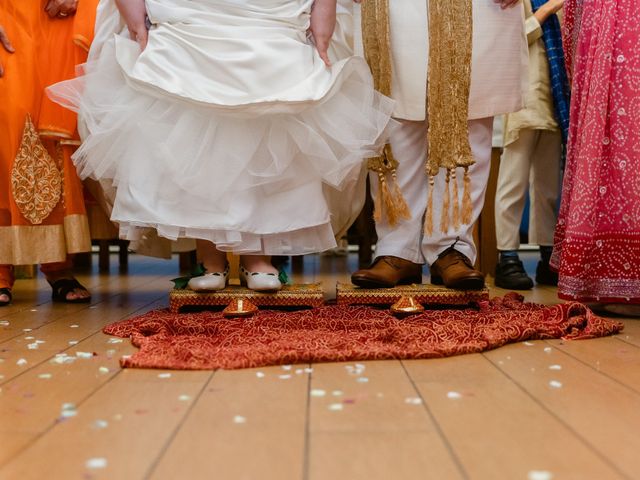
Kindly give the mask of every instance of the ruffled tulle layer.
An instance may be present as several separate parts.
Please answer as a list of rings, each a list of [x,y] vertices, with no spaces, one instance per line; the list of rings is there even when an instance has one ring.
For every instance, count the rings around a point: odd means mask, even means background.
[[[104,44],[95,60],[85,66],[83,77],[54,87],[51,93],[56,100],[78,111],[85,128],[83,144],[73,158],[81,176],[112,180],[117,189],[112,219],[120,224],[122,238],[137,239],[142,228],[155,227],[159,235],[172,239],[186,237],[210,240],[220,248],[240,253],[299,254],[321,251],[334,246],[334,234],[360,210],[362,192],[355,189],[363,180],[363,159],[376,155],[384,142],[394,102],[374,92],[368,67],[362,58],[352,57],[338,61],[329,69],[313,64],[309,75],[303,74],[300,81],[263,98],[248,95],[246,103],[230,97],[208,95],[191,91],[188,70],[174,72],[173,91],[165,90],[167,78],[150,74],[151,68],[141,69],[136,56],[136,44],[118,34]],[[153,62],[153,31],[148,48],[138,61]],[[312,45],[304,44],[305,51],[317,56]],[[207,67],[215,70],[215,58]],[[246,72],[259,78],[259,71]],[[172,45],[168,39],[164,51]]]

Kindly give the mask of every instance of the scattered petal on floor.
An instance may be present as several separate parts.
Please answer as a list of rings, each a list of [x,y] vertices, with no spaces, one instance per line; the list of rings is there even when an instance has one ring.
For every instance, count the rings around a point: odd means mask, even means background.
[[[256,373],[256,377],[259,378],[264,378],[265,376],[265,374],[263,372],[259,371],[257,372]]]
[[[233,422],[237,424],[243,424],[247,422],[247,421],[246,417],[239,415],[235,415],[233,419]]]
[[[312,389],[310,393],[312,397],[323,397],[326,395],[326,391],[321,389]]]
[[[80,358],[86,359],[91,358],[94,356],[93,353],[89,352],[81,352],[79,351],[75,353],[77,357]]]
[[[80,342],[77,340],[71,340],[67,343],[71,346],[77,345]]]
[[[70,325],[70,328],[79,328],[79,325],[77,324],[74,324]]]
[[[27,364],[28,363],[26,359],[22,358],[20,358],[16,363],[16,365],[21,366],[23,366]]]
[[[10,326],[10,322],[5,320],[1,320],[3,321],[0,321],[0,326]]]
[[[359,383],[368,383],[369,381],[370,380],[366,377],[360,377],[355,380]]]
[[[288,371],[292,369],[292,366],[290,365],[283,365],[281,368],[286,371]]]
[[[100,419],[98,419],[93,423],[93,427],[96,429],[104,429],[108,427],[108,421]]]
[[[27,345],[27,348],[30,350],[34,350],[38,349],[39,345],[39,344],[35,342]]]
[[[562,383],[556,380],[553,380],[549,382],[549,386],[553,388],[560,388],[562,387]]]
[[[50,379],[52,378],[52,374],[48,373],[41,373],[43,374],[39,374],[38,377],[40,379]]]
[[[450,399],[458,399],[462,398],[462,394],[458,392],[453,391],[449,391],[446,396]]]
[[[304,370],[305,373],[311,373],[313,372],[313,368],[307,367]]]
[[[170,373],[161,373],[157,375],[159,377],[157,378],[164,379],[171,378],[172,374]]]
[[[333,396],[341,396],[343,395],[343,391],[339,390],[334,390],[332,393]]]
[[[552,352],[552,348],[550,347],[546,347],[542,350],[546,353],[550,353]]]
[[[552,473],[548,471],[536,470],[532,470],[528,472],[527,479],[530,480],[550,480],[554,477]]]
[[[102,457],[94,457],[96,458],[91,458],[87,460],[85,464],[86,468],[91,469],[101,469],[106,468],[107,464],[107,459]]]
[[[60,418],[68,418],[75,417],[77,414],[77,409],[75,404],[73,403],[64,403],[61,409]]]
[[[118,344],[123,342],[123,339],[117,338],[111,338],[106,342],[109,344]]]
[[[279,378],[284,380],[292,378],[290,374],[281,374],[283,375],[279,375]]]
[[[106,374],[110,372],[109,368],[102,366],[98,368],[99,373]]]
[[[344,407],[342,403],[333,403],[328,406],[328,409],[331,411],[340,411],[344,409]]]
[[[187,402],[191,400],[191,397],[188,395],[183,394],[178,397],[178,400],[181,401]]]
[[[548,369],[553,370],[561,370],[563,366],[555,364],[548,367],[550,368]]]
[[[523,342],[525,346],[532,346],[536,345],[532,342],[527,341]]]
[[[405,398],[405,404],[416,405],[421,405],[423,402],[421,398],[417,397],[409,397]]]
[[[63,353],[58,353],[60,354],[56,354],[54,358],[50,361],[50,363],[57,364],[66,364],[73,363],[76,359],[78,357],[67,355],[69,354]]]

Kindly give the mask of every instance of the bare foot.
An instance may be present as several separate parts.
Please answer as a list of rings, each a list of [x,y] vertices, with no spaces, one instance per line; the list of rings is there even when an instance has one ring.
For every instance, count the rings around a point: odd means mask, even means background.
[[[227,256],[226,252],[218,250],[214,244],[208,241],[202,240],[197,240],[196,243],[198,259],[203,265],[207,272],[213,273],[214,272],[222,272],[226,269],[227,263]]]
[[[241,258],[241,264],[246,270],[250,272],[266,273],[270,273],[279,274],[278,270],[271,264],[271,257],[262,255],[242,255]]]
[[[78,287],[68,292],[64,298],[68,301],[74,301],[91,298],[90,292],[83,287]],[[47,281],[51,284],[63,279],[74,280],[75,278],[71,272],[67,271],[62,271],[58,273],[51,273],[46,275]]]

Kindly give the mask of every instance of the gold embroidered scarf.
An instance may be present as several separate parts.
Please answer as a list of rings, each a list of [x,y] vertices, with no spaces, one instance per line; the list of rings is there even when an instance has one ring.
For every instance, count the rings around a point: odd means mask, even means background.
[[[469,143],[468,130],[468,107],[471,78],[472,31],[472,0],[424,0],[428,2],[429,42],[429,69],[427,85],[427,115],[429,126],[425,146],[429,151],[426,169],[430,187],[425,219],[425,234],[432,235],[433,184],[440,168],[447,169],[446,186],[440,226],[443,232],[448,231],[451,219],[456,230],[461,223],[469,224],[471,216],[471,206],[468,167],[474,163]],[[376,88],[383,94],[390,96],[392,71],[391,52],[391,41],[389,31],[389,0],[364,0],[362,4],[362,27],[365,56],[371,68]],[[378,174],[380,187],[376,200],[375,220],[380,220],[384,209],[390,224],[394,225],[401,219],[410,217],[408,208],[396,181],[396,169],[398,164],[389,145],[386,145],[382,156],[369,160],[369,168]],[[460,212],[456,171],[459,166],[464,168],[464,190],[462,202],[462,212]],[[448,191],[451,182],[453,191]]]

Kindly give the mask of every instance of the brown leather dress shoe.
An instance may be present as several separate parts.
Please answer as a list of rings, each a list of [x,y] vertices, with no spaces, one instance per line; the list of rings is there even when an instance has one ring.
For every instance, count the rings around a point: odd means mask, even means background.
[[[392,288],[400,284],[422,283],[422,266],[404,259],[392,256],[382,256],[375,259],[374,263],[369,268],[359,270],[352,274],[351,279],[352,283],[363,288]]]
[[[444,285],[449,288],[463,290],[477,290],[481,289],[485,286],[484,275],[480,272],[474,269],[470,260],[460,252],[451,247],[439,255],[437,260],[430,266],[431,278],[431,283],[438,285]]]

